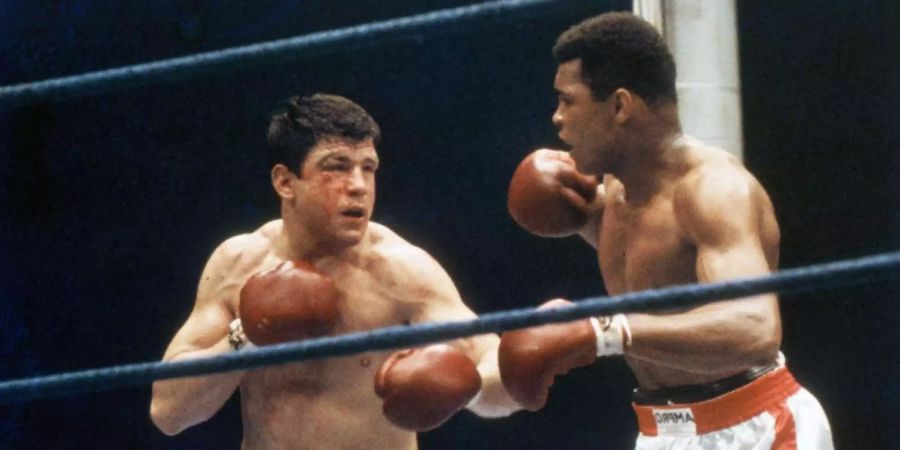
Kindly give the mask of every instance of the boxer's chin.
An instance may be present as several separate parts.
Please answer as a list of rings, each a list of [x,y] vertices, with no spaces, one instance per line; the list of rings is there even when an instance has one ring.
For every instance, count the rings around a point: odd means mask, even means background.
[[[335,245],[343,247],[351,247],[360,243],[365,236],[368,226],[368,219],[348,226],[338,227],[333,236]]]

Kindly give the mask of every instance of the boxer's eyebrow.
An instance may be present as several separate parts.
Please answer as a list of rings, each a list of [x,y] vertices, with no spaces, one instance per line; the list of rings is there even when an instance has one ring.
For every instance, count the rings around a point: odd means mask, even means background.
[[[365,157],[363,162],[367,162],[373,164],[377,167],[380,165],[380,160],[376,157],[367,157],[369,156]]]
[[[329,153],[321,156],[318,160],[317,165],[320,166],[333,162],[342,163],[350,162],[348,157],[334,153]]]
[[[571,89],[566,89],[554,88],[555,93],[556,92],[557,96],[571,96],[573,93],[574,89],[570,88]]]
[[[335,153],[331,153],[322,156],[318,161],[318,165],[321,166],[329,163],[330,162],[335,162],[343,164],[353,164],[354,162],[353,158]],[[367,156],[362,158],[359,164],[370,164],[376,167],[380,166],[380,160],[376,157]]]

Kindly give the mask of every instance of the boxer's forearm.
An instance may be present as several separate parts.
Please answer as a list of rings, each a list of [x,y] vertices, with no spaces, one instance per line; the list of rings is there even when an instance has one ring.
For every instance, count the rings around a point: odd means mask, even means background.
[[[508,394],[502,383],[498,366],[497,347],[484,353],[478,365],[478,370],[482,378],[482,388],[475,400],[468,406],[469,410],[482,417],[505,417],[522,408]]]
[[[166,435],[175,435],[187,428],[207,420],[219,410],[238,387],[245,372],[237,371],[201,376],[154,381],[151,408],[151,418],[155,425]],[[206,357],[233,351],[226,337],[207,349],[185,352],[166,358],[167,361],[173,361]]]
[[[633,342],[626,352],[631,357],[683,370],[700,373],[714,373],[738,371],[774,361],[780,345],[781,333],[777,312],[771,311],[774,301],[765,296],[722,302],[685,313],[660,315],[642,314],[629,314],[628,318],[633,335]]]

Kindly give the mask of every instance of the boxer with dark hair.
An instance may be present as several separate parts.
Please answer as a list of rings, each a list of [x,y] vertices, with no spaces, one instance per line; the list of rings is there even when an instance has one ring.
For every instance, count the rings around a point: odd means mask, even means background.
[[[663,39],[650,24],[628,13],[608,13],[583,21],[561,34],[553,51],[559,65],[554,82],[559,104],[552,118],[570,152],[541,149],[524,160],[510,184],[510,213],[523,227],[540,236],[564,236],[577,233],[596,249],[602,278],[610,295],[661,287],[766,275],[778,267],[780,233],[772,205],[763,187],[732,154],[683,135],[679,119],[675,86],[675,65]],[[508,391],[523,407],[533,411],[543,408],[555,376],[592,363],[597,357],[623,356],[639,382],[633,402],[640,428],[637,449],[716,448],[741,449],[832,449],[829,424],[816,398],[796,383],[780,355],[781,325],[777,296],[767,294],[651,313],[630,313],[503,333],[500,349],[500,371]],[[557,298],[541,307],[550,308],[567,303]]]
[[[383,226],[370,221],[375,201],[375,174],[380,164],[376,149],[380,128],[364,109],[344,97],[319,94],[309,97],[293,97],[271,121],[268,137],[272,184],[281,201],[281,219],[268,222],[254,232],[229,238],[214,251],[201,275],[195,307],[165,352],[164,360],[173,361],[237,351],[251,344],[261,345],[409,323],[471,319],[476,315],[466,307],[446,271],[427,253]],[[497,356],[498,336],[484,335],[410,350],[378,352],[241,371],[154,382],[151,419],[165,434],[174,435],[213,416],[239,387],[241,396],[243,427],[243,449],[321,448],[326,449],[416,449],[416,432],[434,428],[465,407],[482,416],[505,416],[517,408],[500,383]]]

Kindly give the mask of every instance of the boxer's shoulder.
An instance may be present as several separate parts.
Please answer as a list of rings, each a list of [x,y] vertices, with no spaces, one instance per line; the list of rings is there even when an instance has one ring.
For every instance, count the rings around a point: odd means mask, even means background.
[[[438,265],[435,259],[425,250],[411,243],[384,225],[374,223],[370,223],[370,250],[367,256],[368,266],[372,271],[384,276],[390,276],[394,279],[399,278],[412,281],[432,272]]]
[[[267,223],[253,232],[240,234],[228,238],[219,245],[210,258],[210,265],[232,273],[248,273],[258,270],[272,253],[275,240],[281,231],[281,220]]]
[[[373,222],[369,224],[370,246],[370,251],[375,255],[393,262],[402,263],[411,258],[420,257],[427,254],[420,248],[414,245],[398,234],[386,226]]]

